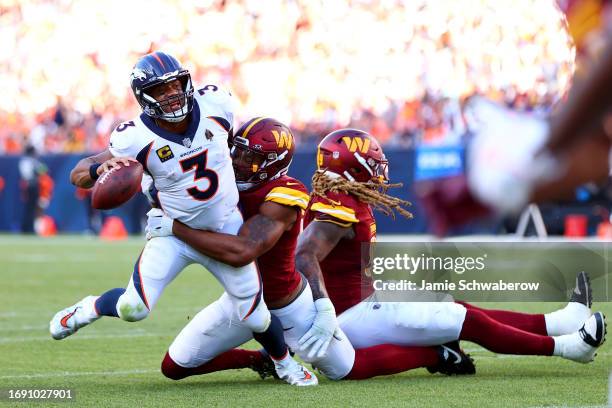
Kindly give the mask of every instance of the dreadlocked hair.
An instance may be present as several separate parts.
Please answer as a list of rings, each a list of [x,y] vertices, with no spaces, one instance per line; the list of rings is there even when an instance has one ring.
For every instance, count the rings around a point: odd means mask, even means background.
[[[318,171],[313,175],[312,182],[312,196],[318,196],[330,202],[332,201],[326,196],[326,192],[338,192],[350,194],[357,196],[358,200],[373,206],[374,208],[395,219],[395,210],[404,217],[409,219],[413,218],[413,214],[402,207],[412,206],[410,202],[385,194],[389,188],[394,188],[401,187],[403,183],[386,184],[372,180],[368,182],[362,182],[350,181],[340,177],[330,177],[322,171]]]

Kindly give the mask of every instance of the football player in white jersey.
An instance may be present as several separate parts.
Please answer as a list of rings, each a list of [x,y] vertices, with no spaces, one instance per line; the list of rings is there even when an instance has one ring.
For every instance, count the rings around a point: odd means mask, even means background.
[[[155,52],[140,58],[130,76],[132,90],[143,111],[140,116],[119,125],[112,133],[108,150],[80,161],[70,174],[72,183],[83,188],[90,188],[102,173],[122,163],[138,162],[144,167],[143,190],[155,208],[151,212],[163,213],[193,228],[236,234],[244,221],[237,208],[238,196],[227,140],[233,125],[233,100],[230,94],[211,84],[195,91],[188,71],[173,57],[161,52]],[[291,384],[305,386],[317,384],[316,377],[292,359],[283,338],[282,326],[276,317],[272,316],[262,298],[262,285],[254,263],[236,268],[219,262],[200,253],[173,236],[149,239],[137,260],[127,288],[114,288],[99,296],[89,296],[56,314],[49,324],[53,339],[62,339],[103,316],[113,316],[132,322],[145,319],[166,287],[188,264],[196,263],[206,267],[222,285],[237,315],[274,360],[277,374]]]

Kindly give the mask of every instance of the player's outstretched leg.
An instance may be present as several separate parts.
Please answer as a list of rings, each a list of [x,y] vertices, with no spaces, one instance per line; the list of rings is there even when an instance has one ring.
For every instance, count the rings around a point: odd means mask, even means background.
[[[584,363],[592,361],[596,350],[605,341],[606,327],[605,318],[601,312],[597,312],[586,321],[580,330],[572,334],[552,337],[534,334],[501,323],[492,319],[481,311],[468,309],[465,318],[460,335],[460,339],[474,342],[496,353],[527,355],[553,355]]]
[[[457,301],[468,309],[479,310],[498,322],[532,333],[542,335],[555,336],[567,334],[571,334],[581,328],[585,321],[591,316],[592,296],[592,291],[588,274],[584,271],[577,274],[575,287],[568,303],[564,308],[547,314],[531,314],[505,310],[501,310],[483,309],[465,302]]]
[[[106,292],[100,296],[88,296],[75,304],[64,309],[57,313],[50,322],[50,333],[54,339],[60,340],[69,336],[75,333],[81,328],[90,324],[97,320],[102,316],[119,317],[118,308],[119,300],[124,299],[122,303],[129,303],[124,295],[127,289],[122,288],[115,288]],[[146,307],[143,303],[141,307]],[[138,307],[134,305],[134,310]]]
[[[181,252],[184,245],[181,241],[173,237],[159,237],[147,241],[145,247],[135,263],[132,275],[127,287],[111,289],[100,296],[88,296],[77,303],[57,313],[50,322],[50,331],[53,338],[58,340],[70,336],[83,327],[103,316],[117,317],[130,322],[139,321],[147,317],[166,287],[190,262]]]

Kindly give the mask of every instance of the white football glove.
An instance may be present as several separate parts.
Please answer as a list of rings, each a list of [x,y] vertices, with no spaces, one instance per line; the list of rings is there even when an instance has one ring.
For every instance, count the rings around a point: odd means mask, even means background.
[[[311,328],[299,339],[298,346],[302,352],[307,354],[308,359],[320,358],[324,357],[334,334],[339,328],[334,307],[329,298],[321,298],[314,302],[317,312]]]
[[[562,165],[548,153],[540,151],[547,141],[549,129],[546,120],[534,114],[518,112],[478,97],[467,108],[475,127],[476,135],[472,140],[468,152],[468,184],[473,194],[482,202],[502,214],[518,213],[528,202],[533,189],[540,183],[556,178],[561,173]]]
[[[152,208],[147,214],[148,218],[147,225],[145,229],[146,235],[146,239],[149,240],[155,237],[160,237],[173,235],[172,228],[174,220],[166,216],[161,209],[156,208]]]

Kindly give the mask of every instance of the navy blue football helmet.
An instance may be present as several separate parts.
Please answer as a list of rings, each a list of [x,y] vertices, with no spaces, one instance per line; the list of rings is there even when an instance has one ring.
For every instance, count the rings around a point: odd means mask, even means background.
[[[190,113],[193,108],[194,90],[189,71],[183,68],[179,62],[173,57],[163,52],[155,52],[144,56],[135,64],[130,77],[131,87],[135,97],[145,114],[151,117],[171,122],[180,122]],[[179,80],[182,86],[183,92],[175,96],[159,101],[152,97],[150,93],[151,89],[159,85],[170,82],[175,80]],[[171,112],[166,112],[164,108],[170,107],[179,98],[181,105],[181,109]]]

